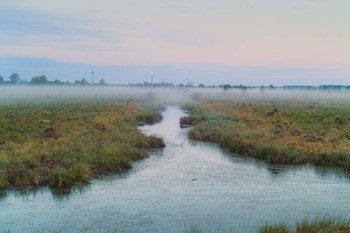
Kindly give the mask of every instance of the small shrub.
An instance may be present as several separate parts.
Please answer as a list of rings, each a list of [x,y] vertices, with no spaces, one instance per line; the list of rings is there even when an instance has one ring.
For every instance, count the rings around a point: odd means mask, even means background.
[[[54,128],[52,127],[48,127],[50,128],[46,128],[43,133],[43,137],[47,139],[50,138],[57,139],[58,137],[56,133]]]
[[[293,127],[290,132],[291,135],[295,137],[298,136],[300,136],[301,133],[299,129],[295,127]]]
[[[180,124],[183,125],[194,125],[198,123],[199,122],[199,118],[195,116],[189,116],[185,117],[181,117],[180,120]]]
[[[280,124],[276,124],[274,129],[274,133],[277,134],[281,134],[283,131],[283,126]]]
[[[340,124],[338,125],[343,125],[344,124],[344,120],[342,118],[338,117],[335,118],[335,123]]]
[[[161,114],[150,111],[151,112],[146,112],[138,114],[138,116],[136,118],[137,121],[142,123],[145,124],[153,124],[162,120],[163,118]]]
[[[166,147],[165,143],[164,143],[163,139],[155,136],[152,136],[148,137],[148,144],[150,148],[162,148]]]

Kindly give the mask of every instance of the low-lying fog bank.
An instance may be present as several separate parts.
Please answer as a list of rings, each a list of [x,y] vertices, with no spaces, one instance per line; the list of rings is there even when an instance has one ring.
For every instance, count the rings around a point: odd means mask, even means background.
[[[0,89],[0,105],[36,103],[45,103],[65,101],[88,101],[110,99],[155,100],[163,101],[167,104],[182,104],[190,101],[203,100],[222,100],[245,101],[283,101],[287,100],[304,101],[328,100],[335,101],[348,101],[350,96],[350,91],[346,90],[341,90],[337,91],[333,90],[301,90],[297,89],[291,90],[279,88],[267,88],[263,89],[257,88],[249,88],[245,90],[241,89],[230,89],[225,91],[221,88],[201,88],[179,87],[130,87],[110,86],[106,87],[96,86],[83,86],[79,87],[73,86],[2,86]]]

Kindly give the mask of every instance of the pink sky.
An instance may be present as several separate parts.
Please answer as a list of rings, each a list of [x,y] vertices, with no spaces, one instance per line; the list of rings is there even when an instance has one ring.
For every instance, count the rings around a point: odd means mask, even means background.
[[[97,1],[77,0],[73,2],[68,0],[55,1],[39,0],[16,1],[2,0],[0,6],[3,12],[0,16],[0,23],[0,57],[19,57],[48,58],[71,63],[83,63],[100,66],[111,65],[183,65],[204,64],[249,67],[330,69],[336,72],[350,72],[350,0],[287,0],[283,1],[271,0],[219,0],[215,1],[203,0],[148,0],[131,0],[127,1],[105,0]]]

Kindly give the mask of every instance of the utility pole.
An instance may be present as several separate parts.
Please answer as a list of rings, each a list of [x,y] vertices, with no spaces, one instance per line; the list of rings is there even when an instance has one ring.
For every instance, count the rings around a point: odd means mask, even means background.
[[[92,85],[94,85],[94,74],[93,69],[91,73],[92,77]]]
[[[151,93],[153,93],[153,73],[151,76]]]

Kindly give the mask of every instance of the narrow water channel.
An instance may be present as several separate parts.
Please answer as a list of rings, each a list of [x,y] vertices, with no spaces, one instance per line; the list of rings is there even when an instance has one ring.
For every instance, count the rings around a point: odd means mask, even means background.
[[[0,232],[33,232],[40,230],[47,232],[63,230],[63,232],[78,232],[91,224],[97,233],[117,229],[117,232],[183,232],[191,227],[196,227],[203,230],[223,231],[232,229],[236,232],[255,232],[261,224],[281,222],[292,223],[304,217],[312,218],[326,213],[334,216],[350,214],[350,177],[340,169],[327,169],[304,166],[281,166],[271,165],[247,157],[233,156],[211,143],[195,142],[187,139],[188,128],[180,129],[179,118],[186,114],[177,107],[168,107],[161,122],[151,126],[145,126],[140,129],[145,133],[163,137],[167,147],[150,153],[150,157],[134,164],[134,168],[125,174],[108,176],[100,180],[93,180],[90,185],[75,188],[71,194],[64,196],[56,196],[47,188],[42,188],[25,196],[13,191],[4,192],[0,198]]]

